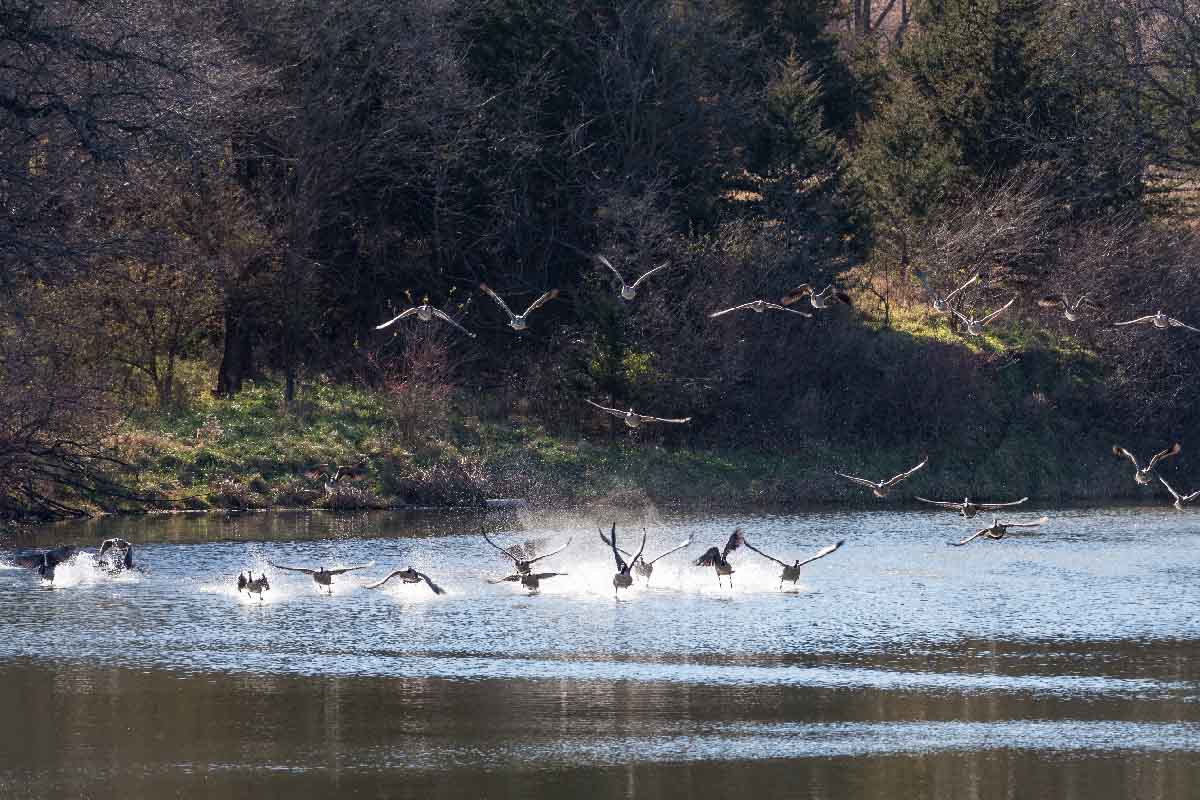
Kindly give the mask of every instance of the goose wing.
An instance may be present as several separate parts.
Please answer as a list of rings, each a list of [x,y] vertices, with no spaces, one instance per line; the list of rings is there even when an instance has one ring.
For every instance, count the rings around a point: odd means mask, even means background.
[[[450,324],[467,335],[472,338],[476,338],[476,334],[468,330],[452,318],[445,312],[436,308],[431,309],[433,314],[440,319]]]
[[[1191,493],[1183,496],[1180,499],[1181,502],[1191,502],[1195,500],[1200,497],[1200,490]]]
[[[478,287],[491,297],[495,302],[499,304],[504,311],[511,319],[515,319],[516,316],[507,305],[505,301],[485,283],[481,282]]]
[[[427,574],[414,570],[413,571],[416,575],[425,582],[428,587],[433,591],[435,595],[441,595],[445,593],[445,590],[438,586]]]
[[[494,585],[503,582],[515,582],[520,580],[522,576],[518,574],[511,575],[496,579],[488,579],[487,582]]]
[[[645,529],[643,532],[643,538],[638,552],[631,561],[631,563],[636,563],[638,559],[642,559],[646,542],[647,537]],[[615,536],[614,539],[615,542]]]
[[[380,330],[388,327],[398,321],[412,315],[417,313],[417,308],[414,307],[407,309],[391,319],[381,324],[376,326],[375,330]]]
[[[957,294],[978,281],[980,276],[977,273],[969,279],[963,284],[946,296],[945,301],[948,302]]]
[[[786,306],[793,304],[812,294],[814,290],[810,284],[802,283],[791,290],[781,298],[781,303]]]
[[[697,560],[693,562],[695,566],[716,566],[722,559],[721,552],[717,547],[713,546],[703,553]]]
[[[1182,501],[1185,499],[1179,495],[1165,480],[1160,474],[1158,478],[1160,481],[1167,489],[1176,501]],[[1198,491],[1197,494],[1200,494]]]
[[[766,307],[773,310],[784,311],[799,315],[808,318],[813,318],[812,314],[795,309],[789,308],[776,304],[767,302]],[[842,301],[850,304],[849,299]]]
[[[751,301],[746,303],[725,309],[709,314],[709,318],[714,318],[740,310],[748,308],[754,305],[756,301]]]
[[[981,509],[986,510],[993,510],[999,508],[1019,505],[1025,503],[1029,498],[1025,497],[1018,500],[1004,503],[979,503],[975,504]]]
[[[530,577],[537,580],[541,580],[550,578],[558,576],[564,576],[568,575],[567,573],[549,572],[541,573],[532,574]]]
[[[594,254],[594,258],[597,262],[606,267],[616,276],[623,286],[626,284],[622,276],[606,257],[598,253]]]
[[[844,544],[844,540],[840,540],[835,543],[825,547],[815,553],[815,554],[804,560],[795,565],[800,567],[829,555],[841,548]]]
[[[1156,315],[1151,314],[1138,318],[1122,322],[1114,323],[1114,326],[1121,326],[1135,324],[1150,321],[1155,319]]]
[[[1178,455],[1181,450],[1181,446],[1179,443],[1175,443],[1172,447],[1155,454],[1151,459],[1148,465],[1147,469],[1153,469],[1158,462],[1164,459]]]
[[[1140,470],[1141,468],[1135,456],[1131,452],[1124,448],[1117,445],[1114,445],[1112,450],[1115,455],[1129,459],[1134,464],[1135,468]]]
[[[599,536],[606,545],[613,546],[613,542],[615,541],[615,537],[611,540],[607,535],[603,533],[602,529],[599,529]],[[619,552],[626,557],[632,557],[632,554],[622,549],[618,548]]]
[[[1031,528],[1043,525],[1049,522],[1049,518],[1044,516],[1035,521],[1026,523],[1010,523],[1006,522],[1000,523],[1002,527],[1006,528],[1010,527],[1019,528]]]
[[[526,310],[523,316],[527,316],[551,300],[556,299],[559,295],[559,290],[556,288],[544,293],[533,302]]]
[[[283,565],[279,565],[272,562],[268,561],[269,565],[277,569],[302,573],[312,575],[319,570],[301,567]]]
[[[983,528],[978,530],[963,540],[956,542],[948,542],[949,545],[954,546],[962,546],[967,544],[979,537],[985,535],[992,528],[988,527],[989,528]]]
[[[970,325],[972,320],[964,315],[956,309],[952,308],[949,310],[965,324]]]
[[[348,572],[370,567],[374,565],[374,561],[367,563],[345,567],[341,567],[334,569],[327,570],[328,573],[332,575],[339,575]]]
[[[770,555],[762,551],[755,547],[746,540],[742,543],[750,550],[769,560],[774,562],[782,566],[790,566],[781,560]]]
[[[395,569],[391,573],[381,580],[375,583],[365,586],[366,589],[375,589],[384,585],[393,578],[406,571],[401,569]]]
[[[914,499],[929,504],[952,510],[959,510],[963,507],[963,503],[947,501],[937,501],[931,500],[918,496],[914,496]]]
[[[536,557],[544,548],[548,541],[547,537],[537,537],[539,538],[528,539],[523,542],[512,545],[507,548],[507,552],[519,560],[527,560]]]
[[[928,458],[927,455],[920,463],[906,471],[895,476],[883,483],[883,487],[890,487],[905,479],[922,468],[927,464]]]
[[[736,528],[727,541],[722,552],[722,558],[727,557],[729,553],[734,551],[745,542],[744,535],[741,528]]]
[[[1200,333],[1200,330],[1177,319],[1172,317],[1167,317],[1170,326],[1177,327],[1181,327],[1194,332]]]
[[[662,418],[646,415],[639,415],[642,422],[654,422],[665,423],[682,424],[690,422],[692,418],[691,417],[683,418]]]
[[[487,543],[507,557],[511,559],[514,563],[521,560],[507,549],[501,547],[491,540],[485,531],[481,531],[481,534]]]
[[[662,270],[668,266],[669,266],[669,261],[661,264],[655,267],[638,277],[631,286],[631,288],[636,288],[643,282],[652,275]]]
[[[861,485],[872,488],[878,488],[881,484],[867,480],[862,478],[849,475],[835,471],[835,474]]]
[[[239,573],[237,583],[237,587],[239,592],[245,589],[248,581],[243,573]]]
[[[1065,307],[1069,307],[1065,297],[1061,295],[1056,294],[1045,296],[1037,300],[1037,305],[1042,308],[1053,309],[1060,306]]]
[[[531,564],[557,554],[566,549],[570,544],[573,538],[574,537],[569,537],[567,541],[562,546],[555,550],[533,558],[528,559],[527,563]]]
[[[601,531],[600,538],[606,542],[611,547],[617,570],[622,573],[628,571],[629,567],[621,556],[622,551],[619,550],[616,544],[616,523],[612,523],[611,538],[606,538]]]
[[[652,564],[668,555],[685,548],[691,545],[693,541],[693,537],[689,536],[688,539],[675,547],[661,554],[647,563]]]
[[[625,412],[612,408],[602,406],[594,402],[589,399],[585,399],[586,402],[596,408],[612,415],[619,417],[624,417]]]
[[[1010,307],[1014,303],[1016,298],[1014,297],[1004,305],[991,313],[980,320],[980,324],[986,324],[993,320]]]

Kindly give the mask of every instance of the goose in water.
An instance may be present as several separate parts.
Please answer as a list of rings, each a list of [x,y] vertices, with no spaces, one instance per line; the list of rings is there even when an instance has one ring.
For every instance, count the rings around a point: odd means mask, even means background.
[[[604,407],[587,398],[586,402],[596,408],[621,419],[629,428],[636,428],[645,423],[662,423],[683,424],[691,421],[691,417],[683,418],[660,418],[636,413],[631,407],[628,411],[621,411],[617,409]]]
[[[1067,320],[1073,322],[1079,319],[1081,307],[1092,311],[1100,311],[1102,307],[1088,298],[1086,294],[1080,296],[1072,304],[1066,295],[1055,294],[1045,296],[1037,301],[1039,307],[1050,309],[1061,307]]]
[[[635,299],[638,286],[649,277],[659,271],[667,267],[670,262],[665,262],[653,268],[639,277],[631,284],[626,284],[622,276],[606,257],[600,254],[595,254],[594,257],[600,264],[608,268],[618,279],[621,285],[619,294],[624,300],[629,301]]]
[[[376,330],[381,330],[390,326],[398,321],[415,315],[420,321],[427,322],[432,321],[435,317],[450,324],[473,339],[477,335],[469,331],[443,311],[432,306],[427,303],[407,309],[388,321],[376,326]]]
[[[1004,538],[1009,528],[1035,528],[1047,523],[1049,517],[1043,517],[1033,522],[1025,523],[1018,523],[1000,522],[995,516],[991,525],[975,532],[963,540],[956,542],[947,542],[952,546],[963,546],[980,537],[997,540]]]
[[[1165,480],[1162,476],[1158,476],[1159,480],[1168,490],[1174,499],[1174,506],[1177,510],[1184,511],[1183,506],[1187,503],[1200,499],[1200,489],[1187,495],[1181,495],[1174,490]]]
[[[537,592],[540,586],[540,581],[558,576],[566,576],[567,573],[548,572],[546,573],[532,573],[514,574],[501,578],[487,581],[490,584],[497,584],[501,582],[519,582],[532,593]]]
[[[646,542],[646,533],[643,531],[643,538],[639,550],[628,563],[622,559],[621,552],[617,546],[616,524],[614,521],[608,540],[601,532],[601,539],[611,546],[617,570],[613,578],[614,596],[618,594],[620,588],[629,588],[633,582],[631,571],[634,565],[642,556]]]
[[[1115,326],[1122,326],[1148,322],[1152,322],[1156,328],[1165,329],[1171,327],[1180,327],[1200,334],[1200,330],[1179,320],[1169,316],[1160,310],[1154,314],[1123,322],[1114,323]]]
[[[573,537],[569,537],[567,541],[562,546],[555,550],[538,556],[537,552],[545,540],[534,540],[504,548],[501,547],[491,540],[485,532],[480,532],[487,543],[513,561],[518,575],[527,575],[531,573],[531,565],[539,561],[557,554],[566,549],[570,544]],[[502,580],[509,580],[509,578],[503,578]]]
[[[952,313],[960,319],[966,325],[967,333],[972,336],[983,336],[983,326],[989,323],[1006,310],[1014,303],[1016,298],[1014,297],[1003,306],[982,318],[978,319],[964,315],[956,309],[952,309]]]
[[[809,298],[811,306],[816,309],[822,309],[827,307],[832,303],[840,302],[849,305],[853,304],[850,297],[845,291],[835,290],[832,283],[818,293],[810,284],[803,283],[793,289],[782,297],[781,302],[785,307],[800,301],[805,297]]]
[[[50,550],[18,553],[14,559],[16,565],[36,570],[40,578],[48,583],[53,584],[57,567],[71,561],[76,557],[78,550],[74,545],[64,545]]]
[[[652,575],[654,563],[663,558],[691,545],[694,537],[689,536],[687,540],[652,559],[646,560],[644,556],[632,557],[630,562],[636,574],[646,579],[647,583]],[[601,529],[600,534],[602,540],[607,544],[611,544]],[[621,554],[627,557],[633,556],[625,550],[618,550]]]
[[[939,313],[945,313],[951,310],[950,303],[954,296],[979,280],[979,274],[974,275],[963,284],[944,297],[938,296],[931,288],[928,282],[927,276],[924,271],[919,270],[915,273],[925,290],[935,311]]]
[[[502,309],[509,317],[509,326],[515,331],[524,331],[527,327],[527,317],[544,304],[557,297],[560,292],[557,288],[544,293],[539,297],[521,314],[514,314],[503,299],[484,283],[480,282],[479,287],[499,304]]]
[[[973,518],[981,511],[990,511],[1001,508],[1019,505],[1025,502],[1030,498],[1025,497],[1018,500],[1004,503],[973,503],[967,496],[961,503],[952,501],[935,501],[916,496],[916,500],[950,510],[956,511],[965,518]]]
[[[732,576],[734,569],[727,559],[728,554],[737,549],[744,541],[742,528],[737,528],[730,536],[722,550],[714,546],[709,548],[700,558],[693,562],[695,566],[712,566],[716,571],[719,587],[721,583],[721,576],[730,576],[730,587],[732,588]]]
[[[835,471],[835,474],[861,485],[870,488],[875,496],[881,498],[886,497],[891,488],[925,466],[928,460],[927,455],[921,462],[912,468],[885,481],[875,482],[859,477],[849,475]]]
[[[793,313],[805,317],[810,318],[814,315],[808,313],[789,308],[763,300],[759,299],[709,314],[709,318],[715,318],[738,310],[749,309],[761,314],[768,309]]]
[[[399,569],[393,571],[386,577],[378,582],[364,587],[367,589],[375,589],[383,586],[394,577],[400,577],[403,583],[408,584],[413,584],[424,581],[429,588],[433,591],[435,595],[442,595],[446,591],[433,582],[428,575],[418,571],[411,566],[403,570]]]
[[[237,585],[239,593],[244,591],[249,595],[258,594],[260,601],[262,601],[263,592],[271,588],[267,577],[265,573],[259,578],[255,579],[251,571],[247,576],[239,573]]]
[[[1180,443],[1175,443],[1172,447],[1155,454],[1144,468],[1140,466],[1136,457],[1129,451],[1122,447],[1114,445],[1112,450],[1115,456],[1128,458],[1135,467],[1135,481],[1142,486],[1151,483],[1151,475],[1157,464],[1164,459],[1178,455],[1181,451]]]
[[[365,564],[329,569],[322,567],[317,569],[301,567],[278,565],[268,561],[269,565],[277,569],[303,573],[311,576],[317,585],[328,587],[328,591],[332,595],[332,577],[375,565],[373,561]]]
[[[783,568],[780,578],[780,590],[785,581],[791,581],[794,585],[798,582],[800,575],[800,569],[807,564],[829,555],[837,550],[844,544],[844,540],[840,540],[835,543],[823,548],[805,560],[795,560],[793,564],[789,564],[766,553],[753,546],[747,540],[742,543],[749,549],[778,564]]]
[[[135,569],[133,557],[133,547],[128,541],[121,538],[111,538],[103,541],[99,549],[96,562],[97,568],[112,574]]]

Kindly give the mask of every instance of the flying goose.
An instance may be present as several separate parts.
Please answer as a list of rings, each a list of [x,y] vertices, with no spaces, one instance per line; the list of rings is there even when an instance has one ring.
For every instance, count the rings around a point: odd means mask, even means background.
[[[885,498],[891,488],[925,466],[929,456],[925,456],[921,462],[912,468],[885,481],[875,482],[862,478],[849,475],[835,471],[835,474],[866,487],[871,488],[874,495],[881,498]]]
[[[559,289],[554,289],[546,292],[539,297],[521,314],[514,314],[503,299],[484,283],[480,282],[479,287],[497,302],[510,319],[509,326],[515,331],[521,332],[527,328],[527,316],[549,301],[556,298],[559,294]]]
[[[1194,332],[1200,333],[1200,329],[1198,329],[1172,317],[1166,315],[1163,311],[1159,310],[1155,314],[1149,315],[1123,322],[1114,323],[1115,326],[1122,326],[1146,322],[1152,322],[1154,326],[1161,329],[1165,329],[1169,327],[1181,327]]]
[[[798,559],[790,565],[756,548],[747,541],[742,541],[747,548],[778,564],[783,568],[780,578],[780,590],[784,581],[791,581],[795,586],[800,576],[800,567],[824,557],[836,551],[844,544],[844,540],[840,540],[835,543],[823,548],[810,557],[802,561]]]
[[[566,576],[567,573],[548,572],[546,573],[532,573],[514,574],[501,578],[487,581],[491,584],[497,584],[501,582],[519,582],[532,592],[536,592],[540,586],[540,581],[558,576]]]
[[[690,421],[692,417],[682,418],[660,418],[652,416],[638,414],[631,408],[627,411],[621,411],[617,409],[602,406],[586,398],[586,402],[594,407],[623,420],[626,425],[631,428],[638,428],[641,424],[652,422],[682,424]]]
[[[613,578],[614,594],[616,596],[620,588],[629,588],[633,582],[631,571],[633,566],[642,556],[646,541],[646,534],[644,530],[641,546],[628,564],[621,558],[621,551],[617,548],[616,525],[614,521],[608,540],[601,532],[601,539],[611,546],[617,570]]]
[[[388,327],[400,320],[415,315],[420,321],[429,322],[435,317],[450,324],[473,339],[477,335],[469,331],[443,311],[428,304],[426,297],[426,302],[421,305],[407,309],[388,321],[376,326],[377,331]]]
[[[248,576],[239,573],[237,585],[239,593],[246,590],[247,595],[258,594],[261,602],[263,592],[271,588],[267,577],[265,573],[259,578],[255,579],[251,571]]]
[[[687,540],[654,558],[647,561],[644,556],[636,557],[632,557],[630,562],[633,567],[635,573],[646,579],[647,583],[653,572],[653,566],[655,562],[679,550],[686,548],[692,544],[693,537],[689,536]],[[602,540],[607,544],[611,544],[601,529],[600,534]],[[633,556],[626,551],[620,549],[621,554],[627,557]]]
[[[111,538],[103,541],[99,549],[96,560],[97,568],[113,574],[126,570],[134,570],[133,547],[128,541],[121,538]]]
[[[952,309],[952,313],[964,322],[967,327],[967,333],[972,336],[979,336],[983,335],[983,326],[989,323],[1007,309],[1014,303],[1016,298],[1014,297],[1003,306],[991,313],[980,319],[970,318],[964,315],[956,309]]]
[[[631,284],[626,284],[622,276],[606,257],[600,254],[594,254],[594,258],[601,264],[611,270],[621,283],[620,295],[625,301],[633,300],[636,296],[638,286],[649,277],[655,273],[667,267],[670,262],[665,262],[653,268],[640,276]]]
[[[931,289],[925,271],[917,270],[915,274],[923,286],[928,296],[935,311],[941,313],[945,313],[951,310],[949,304],[954,296],[974,283],[979,280],[979,274],[974,275],[963,284],[944,297],[939,296]]]
[[[1176,443],[1170,448],[1155,454],[1144,468],[1140,466],[1135,456],[1123,447],[1113,445],[1113,451],[1114,455],[1127,458],[1135,465],[1135,481],[1142,486],[1151,483],[1151,474],[1159,461],[1178,455],[1181,451],[1180,443]]]
[[[695,566],[713,566],[718,578],[719,587],[721,583],[721,575],[730,576],[730,585],[732,589],[732,574],[734,570],[732,566],[727,560],[728,554],[738,548],[744,541],[743,531],[738,527],[730,536],[724,548],[720,550],[714,546],[709,548],[700,558],[693,562]]]
[[[1086,294],[1079,296],[1072,304],[1066,295],[1054,294],[1041,297],[1036,303],[1042,308],[1053,309],[1061,306],[1066,319],[1073,322],[1078,320],[1080,309],[1085,308],[1092,311],[1101,311],[1101,306],[1088,298]]]
[[[814,315],[808,313],[789,308],[763,300],[759,299],[709,314],[709,318],[715,318],[736,311],[744,309],[750,309],[757,313],[762,313],[768,309],[788,312],[810,318]]]
[[[1184,504],[1200,499],[1200,489],[1187,495],[1180,495],[1168,484],[1162,476],[1158,476],[1159,480],[1168,490],[1174,498],[1174,507],[1178,510],[1183,511]]]
[[[485,531],[480,532],[487,543],[513,561],[518,575],[530,575],[532,564],[561,552],[569,546],[573,537],[569,537],[563,545],[554,551],[540,555],[535,554],[543,540],[537,540],[511,546],[507,548],[502,548],[490,539]],[[508,580],[507,577],[499,580]]]
[[[963,546],[982,536],[991,539],[998,540],[1004,538],[1009,528],[1034,528],[1047,523],[1049,521],[1048,517],[1043,517],[1033,522],[1027,523],[1001,523],[995,516],[990,526],[980,529],[968,537],[958,542],[947,542],[952,546]]]
[[[374,561],[363,564],[353,566],[337,568],[330,570],[323,567],[316,569],[301,567],[278,565],[268,561],[269,565],[277,569],[298,572],[310,575],[318,586],[329,587],[329,593],[332,594],[332,577],[351,571],[366,568],[374,565]]]
[[[824,290],[817,292],[809,283],[803,283],[793,289],[782,297],[780,302],[786,306],[792,305],[807,296],[812,307],[816,309],[822,309],[828,307],[831,302],[841,302],[849,305],[853,304],[850,297],[845,291],[835,290],[833,284],[828,285]]]
[[[428,575],[418,571],[411,566],[403,570],[399,569],[392,571],[388,576],[374,584],[369,585],[363,588],[370,589],[375,589],[382,586],[395,577],[400,577],[403,583],[408,584],[413,584],[424,581],[431,590],[437,595],[442,595],[446,591],[433,582]]]
[[[917,496],[914,498],[922,502],[958,512],[965,518],[974,518],[979,511],[990,511],[1000,508],[1019,505],[1027,501],[1029,497],[1024,497],[1019,500],[1003,503],[972,503],[967,496],[961,503],[952,501],[936,501]]]

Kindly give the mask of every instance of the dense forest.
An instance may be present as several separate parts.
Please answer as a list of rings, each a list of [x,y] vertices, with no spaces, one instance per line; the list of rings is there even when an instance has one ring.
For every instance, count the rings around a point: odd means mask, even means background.
[[[738,477],[722,490],[726,499],[833,497],[832,468],[904,468],[930,452],[929,490],[1001,489],[1047,497],[1136,490],[1110,452],[1113,435],[1139,454],[1182,440],[1179,479],[1200,486],[1190,447],[1200,447],[1200,338],[1186,327],[1114,326],[1159,311],[1200,328],[1200,3],[1196,0],[516,0],[0,0],[0,510],[9,518],[50,518],[97,508],[463,501],[506,492],[569,498],[538,483],[537,470],[560,469],[564,481],[601,486],[600,474],[670,473],[700,494],[710,455]],[[846,291],[852,303],[792,313],[709,313],[760,298],[773,302],[801,282]],[[1016,300],[978,336],[931,304],[978,274],[953,307],[977,318]],[[360,466],[367,482],[322,493],[310,470],[319,462]],[[692,422],[627,429],[583,400]],[[517,333],[483,281],[518,312],[547,290],[559,290]],[[476,337],[435,318],[375,327],[426,299]],[[600,254],[628,280],[666,262],[627,302]],[[1088,297],[1074,321],[1045,296]],[[614,486],[672,495],[628,477]]]

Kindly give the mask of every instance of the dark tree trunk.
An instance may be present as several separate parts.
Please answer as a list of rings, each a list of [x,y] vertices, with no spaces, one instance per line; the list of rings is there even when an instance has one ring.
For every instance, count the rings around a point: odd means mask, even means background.
[[[224,310],[224,337],[222,357],[219,369],[215,394],[222,397],[232,396],[240,392],[243,382],[253,376],[253,359],[252,326],[246,318],[243,310],[227,298]]]

